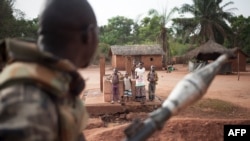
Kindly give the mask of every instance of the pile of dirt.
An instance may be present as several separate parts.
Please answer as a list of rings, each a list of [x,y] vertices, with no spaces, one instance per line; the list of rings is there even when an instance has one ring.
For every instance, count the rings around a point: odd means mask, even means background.
[[[154,133],[148,140],[153,141],[190,140],[223,140],[223,128],[225,124],[250,124],[250,109],[244,108],[237,105],[232,104],[232,103],[216,99],[203,99],[184,110],[167,121],[162,130]],[[122,140],[125,136],[124,131],[131,123],[137,119],[144,121],[154,109],[152,109],[149,111],[144,111],[142,109],[135,108],[133,112],[127,111],[110,114],[108,113],[97,116],[92,117],[89,121],[89,123],[84,133],[88,141],[115,141]],[[135,110],[138,109],[138,111]]]
[[[193,141],[197,140],[206,141],[210,141],[214,140],[219,141],[223,141],[223,137],[224,125],[229,124],[250,124],[250,120],[244,119],[246,120],[240,119],[202,119],[182,118],[173,118],[167,122],[161,131],[158,131],[148,138],[148,141]],[[85,136],[88,141],[120,141],[124,139],[125,137],[124,131],[127,127],[130,124],[124,124],[120,125],[113,125],[109,127],[103,127],[88,129],[84,131]]]

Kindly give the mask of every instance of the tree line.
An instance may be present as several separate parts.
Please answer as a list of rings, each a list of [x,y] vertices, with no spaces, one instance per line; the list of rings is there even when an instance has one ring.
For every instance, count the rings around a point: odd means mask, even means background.
[[[31,20],[27,20],[23,17],[25,17],[25,13],[20,10],[16,9],[15,10],[13,6],[14,4],[14,0],[1,0],[0,3],[0,39],[6,38],[8,37],[27,38],[32,38],[36,39],[37,38],[38,22],[38,18],[35,18]]]
[[[166,54],[166,59],[175,55],[181,55],[192,48],[193,46],[197,46],[209,40],[213,40],[229,48],[240,47],[244,52],[250,56],[250,17],[236,16],[232,12],[238,8],[232,8],[233,2],[231,1],[223,4],[221,0],[211,0],[209,1],[193,0],[193,4],[184,4],[179,7],[176,7],[168,11],[164,9],[160,11],[156,9],[150,9],[145,17],[139,17],[136,19],[132,19],[122,16],[116,16],[109,19],[107,24],[99,27],[99,34],[100,42],[97,55],[103,54],[109,60],[108,53],[111,45],[152,44],[161,44],[163,49]],[[25,13],[13,7],[14,0],[0,0],[0,39],[11,37],[37,39],[38,23],[38,17],[30,20],[25,19]],[[184,15],[188,13],[192,15],[192,17],[186,18]],[[172,17],[175,12],[180,16],[176,18]],[[171,22],[172,23],[170,27],[165,26]]]

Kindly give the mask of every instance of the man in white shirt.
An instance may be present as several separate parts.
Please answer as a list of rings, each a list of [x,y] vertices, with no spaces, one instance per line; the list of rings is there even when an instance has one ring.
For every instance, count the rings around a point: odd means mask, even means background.
[[[146,94],[145,86],[145,82],[143,78],[144,77],[145,69],[143,66],[143,62],[140,62],[139,65],[139,67],[135,69],[136,83],[136,98],[135,96],[136,101],[141,102],[143,104],[144,104],[146,99],[145,92]]]

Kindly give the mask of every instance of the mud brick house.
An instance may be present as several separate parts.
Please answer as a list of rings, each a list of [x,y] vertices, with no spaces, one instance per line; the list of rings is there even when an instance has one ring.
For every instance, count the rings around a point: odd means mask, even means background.
[[[234,53],[236,57],[236,58],[232,60],[232,70],[233,72],[237,72],[238,70],[243,72],[246,71],[246,65],[247,61],[246,61],[249,56],[242,51],[242,50],[238,48],[234,48],[233,51],[234,49]]]
[[[120,70],[132,70],[130,69],[134,60],[137,64],[140,60],[141,61],[144,63],[144,67],[147,69],[150,69],[150,66],[153,65],[157,68],[155,69],[161,69],[162,67],[162,63],[163,49],[159,46],[161,45],[132,45],[120,46],[114,45],[116,46],[112,46],[111,45],[110,54],[112,57],[112,65],[113,69],[115,67],[119,69]]]

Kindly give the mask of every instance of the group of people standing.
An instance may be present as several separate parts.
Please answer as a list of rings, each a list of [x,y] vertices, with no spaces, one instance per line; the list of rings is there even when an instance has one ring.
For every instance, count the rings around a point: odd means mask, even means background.
[[[128,72],[126,72],[124,77],[123,79],[124,89],[124,93],[121,97],[121,101],[120,102],[119,93],[119,78],[118,71],[116,68],[113,70],[113,74],[111,75],[112,91],[112,98],[111,103],[113,104],[115,101],[119,103],[121,102],[123,103],[132,99],[132,78],[133,79],[135,79],[135,95],[134,100],[138,102],[141,102],[141,104],[144,104],[146,100],[146,87],[145,89],[146,83],[144,77],[144,75],[146,71],[145,67],[143,66],[143,62],[139,62],[136,66],[135,64],[133,70],[132,68],[131,76],[130,78]],[[156,71],[155,70],[155,66],[151,65],[150,70],[147,75],[148,87],[148,99],[152,102],[155,98],[156,85],[158,80],[158,76]]]

